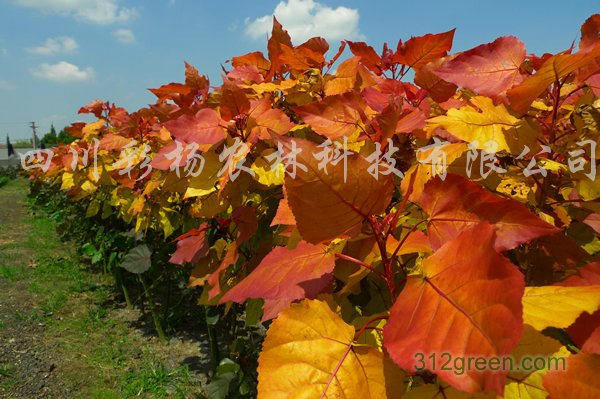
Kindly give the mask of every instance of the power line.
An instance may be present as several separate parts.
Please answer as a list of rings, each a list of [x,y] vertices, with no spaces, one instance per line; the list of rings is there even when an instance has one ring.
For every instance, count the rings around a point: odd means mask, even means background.
[[[32,138],[33,148],[34,150],[37,149],[36,142],[36,127],[35,122],[30,122],[30,125],[32,129]]]

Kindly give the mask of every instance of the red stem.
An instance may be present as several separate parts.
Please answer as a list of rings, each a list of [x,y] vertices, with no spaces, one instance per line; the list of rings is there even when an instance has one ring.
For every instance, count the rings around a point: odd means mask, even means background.
[[[335,253],[335,256],[338,258],[349,261],[365,268],[376,274],[385,280],[385,276],[380,272],[375,269],[370,265],[362,261],[350,256],[340,253]]]

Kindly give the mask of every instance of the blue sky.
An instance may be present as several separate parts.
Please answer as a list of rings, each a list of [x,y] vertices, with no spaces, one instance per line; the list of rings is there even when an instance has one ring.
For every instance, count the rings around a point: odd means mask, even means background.
[[[578,36],[580,27],[587,17],[600,11],[597,1],[578,0],[568,6],[564,1],[436,1],[378,1],[296,0],[252,2],[224,0],[217,1],[171,0],[0,0],[0,141],[4,142],[7,132],[13,140],[30,137],[29,122],[34,121],[41,126],[38,135],[46,134],[52,122],[58,130],[76,120],[90,120],[76,114],[79,107],[95,99],[108,100],[133,111],[154,101],[154,96],[145,89],[183,80],[183,62],[187,61],[209,76],[214,85],[220,85],[220,65],[233,56],[266,48],[266,34],[274,12],[291,34],[295,44],[300,44],[310,33],[326,37],[335,51],[341,38],[366,41],[379,51],[384,41],[395,47],[398,39],[457,28],[453,51],[465,50],[504,35],[515,35],[525,42],[528,53],[556,52],[567,48]]]

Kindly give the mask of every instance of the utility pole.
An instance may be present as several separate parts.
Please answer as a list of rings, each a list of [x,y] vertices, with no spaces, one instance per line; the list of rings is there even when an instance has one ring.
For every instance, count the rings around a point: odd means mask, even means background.
[[[36,127],[35,122],[30,122],[30,126],[32,129],[32,137],[33,149],[35,150],[37,149],[36,142]]]

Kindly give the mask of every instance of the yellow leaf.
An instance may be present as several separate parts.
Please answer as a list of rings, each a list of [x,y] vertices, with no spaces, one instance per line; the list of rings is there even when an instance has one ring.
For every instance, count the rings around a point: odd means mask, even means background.
[[[283,185],[285,173],[285,169],[283,161],[276,165],[269,163],[265,157],[274,152],[274,149],[267,149],[261,153],[261,156],[255,160],[251,167],[251,168],[255,173],[255,178],[260,183],[266,186],[279,186]]]
[[[67,190],[73,187],[74,185],[73,177],[73,173],[65,172],[62,175],[62,179],[61,190]]]
[[[242,87],[246,87],[252,89],[256,93],[260,95],[266,92],[272,92],[283,91],[291,88],[295,86],[298,82],[297,80],[285,80],[277,83],[267,82],[258,84],[246,85],[239,85]]]
[[[355,328],[347,324],[322,301],[312,300],[305,300],[281,312],[269,328],[259,359],[258,376],[258,398],[265,399],[292,398],[296,399],[333,398],[358,399],[372,399],[399,398],[404,391],[403,384],[403,373],[375,348],[364,346],[356,346],[354,342]]]
[[[526,287],[524,296],[522,300],[523,306],[523,316],[525,324],[528,324],[540,331],[548,327],[565,328],[571,325],[582,312],[594,313],[600,306],[600,285],[591,285],[578,287],[556,286]]]
[[[193,197],[200,197],[208,195],[216,190],[215,184],[219,178],[218,173],[222,165],[219,160],[218,154],[212,152],[202,153],[202,155],[205,161],[202,171],[196,176],[190,178],[189,185],[185,193],[184,198],[185,199]]]
[[[165,239],[166,238],[168,237],[173,233],[174,229],[167,213],[170,210],[167,210],[163,208],[159,210],[159,223],[163,231]]]
[[[507,175],[502,175],[502,180],[495,189],[496,192],[504,194],[514,199],[524,203],[527,202],[529,193],[531,192],[531,187],[523,176],[517,174],[513,175]],[[509,172],[511,171],[509,168]]]
[[[512,354],[515,361],[514,366],[520,365],[528,368],[536,366],[528,359],[544,358],[548,363],[547,365],[548,369],[535,369],[527,371],[519,371],[515,370],[510,372],[506,383],[504,394],[504,399],[545,399],[548,394],[543,386],[542,382],[543,378],[552,367],[550,362],[569,355],[569,351],[557,341],[542,334],[529,325],[525,325],[520,343],[515,349]]]
[[[324,90],[327,96],[343,93],[352,90],[356,84],[358,71],[357,69],[360,57],[356,56],[346,60],[340,64],[336,71],[335,75],[327,75],[325,79]]]
[[[504,150],[519,155],[525,146],[533,143],[538,133],[536,127],[511,115],[503,104],[495,105],[490,98],[479,96],[470,99],[470,101],[477,109],[470,105],[466,105],[458,109],[449,109],[447,114],[429,119],[429,123],[439,125],[460,139],[473,144],[476,149],[490,151],[491,149],[487,143],[491,141],[497,144],[496,152]]]
[[[451,164],[462,156],[468,149],[466,143],[453,143],[438,147],[434,147],[416,153],[416,158],[418,162],[412,166],[406,173],[404,179],[401,180],[401,192],[406,195],[412,183],[412,191],[409,197],[409,201],[416,201],[420,196],[426,183],[437,173],[441,174],[446,173]],[[442,151],[446,158],[446,165],[442,165],[441,170],[436,170],[436,165],[432,166],[431,159],[428,163],[428,159],[435,158],[434,153],[435,150]]]
[[[99,129],[103,126],[105,121],[103,119],[99,119],[98,121],[87,124],[82,128],[83,139],[86,141],[91,142],[91,140],[97,136],[98,132]]]
[[[559,171],[564,171],[564,172],[568,171],[568,167],[566,165],[546,158],[542,158],[537,161],[538,165],[547,170],[552,171],[558,172]]]
[[[594,200],[600,197],[600,179],[597,178],[593,180],[578,172],[575,177],[579,177],[576,183],[577,190],[580,195],[584,200],[589,201]]]

